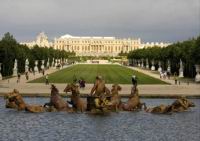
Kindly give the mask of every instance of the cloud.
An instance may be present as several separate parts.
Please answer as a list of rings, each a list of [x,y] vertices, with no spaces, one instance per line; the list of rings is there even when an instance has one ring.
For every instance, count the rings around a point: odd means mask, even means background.
[[[90,36],[105,36],[128,37],[139,37],[144,41],[169,41],[171,42],[186,39],[200,34],[200,4],[199,0],[158,0],[58,0],[5,0],[0,0],[0,16],[1,20],[0,29],[0,34],[9,31],[20,41],[29,40],[33,40],[38,33],[42,31],[45,31],[51,39],[67,33],[79,36],[83,35]]]

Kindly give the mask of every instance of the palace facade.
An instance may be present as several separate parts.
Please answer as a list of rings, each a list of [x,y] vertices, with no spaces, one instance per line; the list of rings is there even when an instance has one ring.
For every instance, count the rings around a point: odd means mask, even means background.
[[[54,40],[54,48],[68,51],[73,51],[79,56],[116,56],[121,52],[128,53],[128,52],[139,48],[140,43],[140,39],[117,39],[114,37],[80,37],[68,35],[64,35],[59,38]]]
[[[47,35],[43,32],[39,33],[40,34],[36,37],[36,41],[26,42],[19,43],[22,44],[26,45],[30,48],[31,48],[36,45],[38,45],[40,47],[52,47],[53,45],[53,43],[48,41],[48,39]]]
[[[140,38],[134,39],[129,38],[127,39],[120,39],[113,37],[82,37],[67,35],[69,34],[59,37],[60,38],[55,38],[53,43],[48,41],[48,37],[42,32],[37,36],[36,41],[24,43],[20,44],[25,44],[30,47],[32,47],[36,45],[43,47],[52,47],[55,49],[63,50],[72,52],[72,51],[76,53],[77,56],[118,56],[119,53],[124,52],[122,53],[127,53],[133,50],[155,46],[164,47],[168,46],[170,44],[155,42],[157,43],[141,43],[141,39]]]

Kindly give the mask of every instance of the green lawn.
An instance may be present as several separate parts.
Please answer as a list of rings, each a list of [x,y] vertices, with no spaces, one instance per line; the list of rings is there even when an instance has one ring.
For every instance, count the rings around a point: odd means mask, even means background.
[[[79,79],[81,77],[85,79],[86,83],[94,83],[95,79],[96,76],[99,75],[103,76],[103,77],[106,81],[106,83],[110,83],[125,84],[131,84],[131,77],[134,73],[137,76],[139,85],[140,84],[167,84],[167,83],[144,74],[130,69],[122,66],[116,65],[96,65],[90,64],[92,65],[84,64],[80,64],[82,65],[78,65],[72,66],[67,68],[56,72],[49,75],[49,82],[52,83],[68,83],[72,82],[74,75]],[[44,83],[45,81],[45,77],[42,77],[29,82],[33,83]]]

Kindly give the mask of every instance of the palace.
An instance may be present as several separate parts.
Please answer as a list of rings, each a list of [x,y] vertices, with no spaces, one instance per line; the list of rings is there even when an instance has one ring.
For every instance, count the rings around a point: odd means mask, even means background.
[[[141,43],[141,38],[135,39],[129,39],[131,38],[125,39],[118,39],[114,37],[82,37],[67,35],[69,34],[54,39],[54,43],[48,41],[48,37],[42,32],[37,36],[36,43],[35,41],[27,43],[22,43],[20,44],[25,44],[29,47],[34,47],[32,46],[37,45],[41,47],[52,47],[55,49],[63,50],[72,52],[72,51],[76,53],[77,56],[118,56],[119,53],[127,53],[133,50],[155,46],[164,47],[168,46],[170,44],[164,43],[157,43],[159,42],[153,43],[145,43],[147,44]]]
[[[23,42],[19,44],[23,44],[26,45],[30,48],[31,48],[36,45],[38,45],[40,47],[52,47],[53,45],[53,43],[48,41],[48,39],[47,35],[43,32],[42,32],[36,37],[36,41],[28,42]]]

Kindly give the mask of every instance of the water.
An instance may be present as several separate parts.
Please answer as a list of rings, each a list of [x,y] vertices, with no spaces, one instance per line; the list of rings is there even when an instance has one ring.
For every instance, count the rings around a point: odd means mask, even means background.
[[[200,137],[200,99],[191,99],[197,106],[191,110],[187,112],[180,113],[176,113],[171,115],[158,115],[147,113],[143,111],[137,112],[128,112],[112,113],[109,115],[104,116],[96,115],[92,115],[77,113],[56,112],[54,113],[35,113],[19,112],[15,110],[9,109],[5,109],[4,106],[5,102],[4,102],[3,98],[0,98],[0,141],[51,141],[55,140],[64,141],[104,141],[102,140],[111,141],[176,141],[199,141]],[[142,99],[149,106],[153,106],[161,104],[159,103],[169,104],[175,100],[171,99]],[[49,101],[45,98],[25,98],[26,103],[37,103],[42,104]]]

